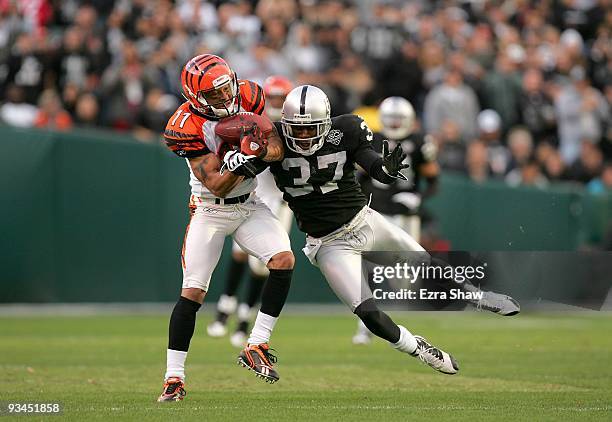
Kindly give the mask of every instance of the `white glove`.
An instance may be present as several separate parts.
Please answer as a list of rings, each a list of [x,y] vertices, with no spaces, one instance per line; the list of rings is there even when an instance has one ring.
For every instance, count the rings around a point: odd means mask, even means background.
[[[254,155],[246,155],[238,151],[233,150],[227,152],[224,156],[223,160],[223,164],[219,173],[223,174],[225,170],[232,172],[236,171],[240,167],[244,165],[249,163],[250,160],[257,157]]]
[[[391,199],[392,201],[403,205],[410,210],[415,211],[421,204],[421,197],[416,194],[408,192],[402,192],[392,196]]]

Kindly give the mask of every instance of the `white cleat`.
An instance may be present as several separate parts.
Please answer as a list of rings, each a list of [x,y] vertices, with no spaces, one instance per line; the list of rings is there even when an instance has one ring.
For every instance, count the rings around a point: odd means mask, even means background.
[[[241,331],[235,331],[230,337],[230,342],[234,347],[242,349],[246,346],[247,342],[247,336],[245,332]]]
[[[218,321],[214,321],[207,326],[207,334],[211,337],[212,337],[216,338],[225,336],[227,334],[227,330],[226,325]]]
[[[352,343],[355,345],[369,345],[371,342],[371,333],[370,335],[366,333],[358,332],[352,338]]]
[[[452,375],[457,373],[459,369],[458,365],[451,355],[433,346],[429,343],[422,336],[414,335],[417,342],[417,348],[412,355],[419,358],[424,363],[436,370],[443,373]]]
[[[497,293],[490,291],[482,291],[482,299],[472,302],[476,307],[479,310],[483,309],[503,316],[512,316],[518,314],[520,311],[520,306],[518,302],[511,297],[506,295]]]

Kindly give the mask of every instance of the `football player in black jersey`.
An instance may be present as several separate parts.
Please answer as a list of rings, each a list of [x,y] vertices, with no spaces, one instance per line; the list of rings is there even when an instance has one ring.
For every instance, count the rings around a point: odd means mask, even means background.
[[[361,187],[366,196],[371,195],[371,207],[387,217],[395,224],[407,231],[416,241],[420,241],[420,223],[419,212],[422,200],[434,195],[438,188],[439,167],[436,160],[437,148],[430,137],[414,131],[415,113],[413,108],[409,101],[401,97],[390,97],[381,102],[379,109],[379,114],[382,126],[381,133],[375,133],[373,139],[372,146],[378,153],[382,153],[383,140],[388,140],[391,149],[400,144],[411,167],[402,172],[408,180],[401,179],[390,185],[381,183],[367,175],[360,179]],[[424,178],[427,187],[422,191],[421,182]]]
[[[419,358],[434,369],[447,374],[456,374],[459,366],[449,354],[433,346],[422,337],[414,335],[405,328],[394,323],[388,315],[378,309],[368,285],[362,276],[361,253],[367,251],[425,251],[410,235],[389,222],[380,214],[367,206],[367,200],[355,177],[355,164],[359,165],[372,177],[382,183],[390,184],[404,177],[400,172],[409,166],[403,162],[406,157],[399,145],[390,153],[385,142],[382,158],[372,147],[373,134],[362,119],[352,114],[331,118],[329,100],[323,91],[314,86],[306,85],[293,88],[284,102],[281,122],[276,123],[285,145],[284,159],[270,166],[276,182],[297,219],[299,228],[308,235],[304,252],[312,263],[319,267],[336,295],[358,316],[372,333],[386,340],[397,350]],[[239,363],[252,369],[257,367],[258,357],[249,352],[248,345],[239,356]],[[273,370],[266,364],[266,371]]]
[[[399,179],[394,184],[383,184],[366,174],[361,176],[359,180],[364,194],[371,198],[370,206],[412,236],[416,241],[420,242],[421,223],[419,213],[422,200],[431,196],[437,191],[438,185],[439,167],[436,160],[437,147],[429,137],[413,131],[415,122],[415,111],[409,101],[401,97],[393,96],[382,101],[378,109],[382,127],[380,133],[374,133],[372,146],[378,153],[382,153],[383,143],[387,139],[391,148],[399,144],[406,155],[410,167],[402,172],[407,180]],[[354,344],[369,344],[371,340],[371,333],[360,320],[357,331],[352,340]],[[421,182],[424,178],[427,183],[425,190],[421,192]]]
[[[381,183],[365,174],[360,180],[364,193],[371,196],[371,207],[382,214],[395,225],[400,227],[414,238],[417,242],[420,241],[420,218],[418,214],[422,200],[431,196],[437,191],[438,185],[439,168],[436,159],[436,148],[429,136],[414,132],[415,113],[411,103],[401,97],[389,97],[379,104],[379,113],[383,132],[374,134],[373,147],[378,153],[382,152],[384,140],[388,139],[390,147],[401,146],[411,167],[401,172],[406,177],[390,185]],[[520,311],[518,303],[508,296],[490,291],[482,291],[482,299],[465,299],[468,304],[502,315],[514,315]],[[352,340],[354,344],[366,344],[370,343],[371,333],[363,324],[359,322],[357,332]],[[480,290],[468,282],[464,282],[461,286],[463,290]],[[424,178],[427,182],[425,190],[421,191],[421,182]]]

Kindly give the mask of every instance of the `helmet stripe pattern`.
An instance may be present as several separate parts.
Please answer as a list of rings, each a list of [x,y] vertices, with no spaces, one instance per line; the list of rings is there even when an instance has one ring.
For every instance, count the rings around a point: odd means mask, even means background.
[[[308,88],[308,85],[304,85],[301,92],[300,107],[300,115],[304,115],[305,114],[306,96]]]

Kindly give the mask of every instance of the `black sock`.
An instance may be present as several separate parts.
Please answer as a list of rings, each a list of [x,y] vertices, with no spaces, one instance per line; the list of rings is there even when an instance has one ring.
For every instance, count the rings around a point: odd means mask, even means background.
[[[246,304],[251,308],[255,306],[260,299],[263,287],[267,277],[252,274],[250,279],[249,288],[246,299]]]
[[[241,321],[238,323],[236,331],[247,333],[248,328],[249,324],[249,321],[245,320],[246,321]]]
[[[236,260],[233,257],[232,259],[227,277],[225,287],[223,294],[230,296],[235,296],[243,276],[247,263],[246,261],[241,262]]]
[[[289,292],[293,269],[271,269],[268,279],[263,288],[261,302],[262,302],[260,310],[261,312],[274,317],[278,317],[283,307]]]
[[[354,312],[363,322],[368,329],[375,335],[392,343],[397,343],[400,338],[400,329],[391,319],[388,315],[381,311],[380,311],[372,298],[370,298],[361,303],[355,310]]]
[[[219,311],[216,314],[215,321],[219,322],[225,325],[229,317],[229,314]]]
[[[196,314],[202,305],[198,303],[181,296],[175,306],[171,315],[169,326],[169,336],[168,349],[187,352],[194,332],[196,319]]]

